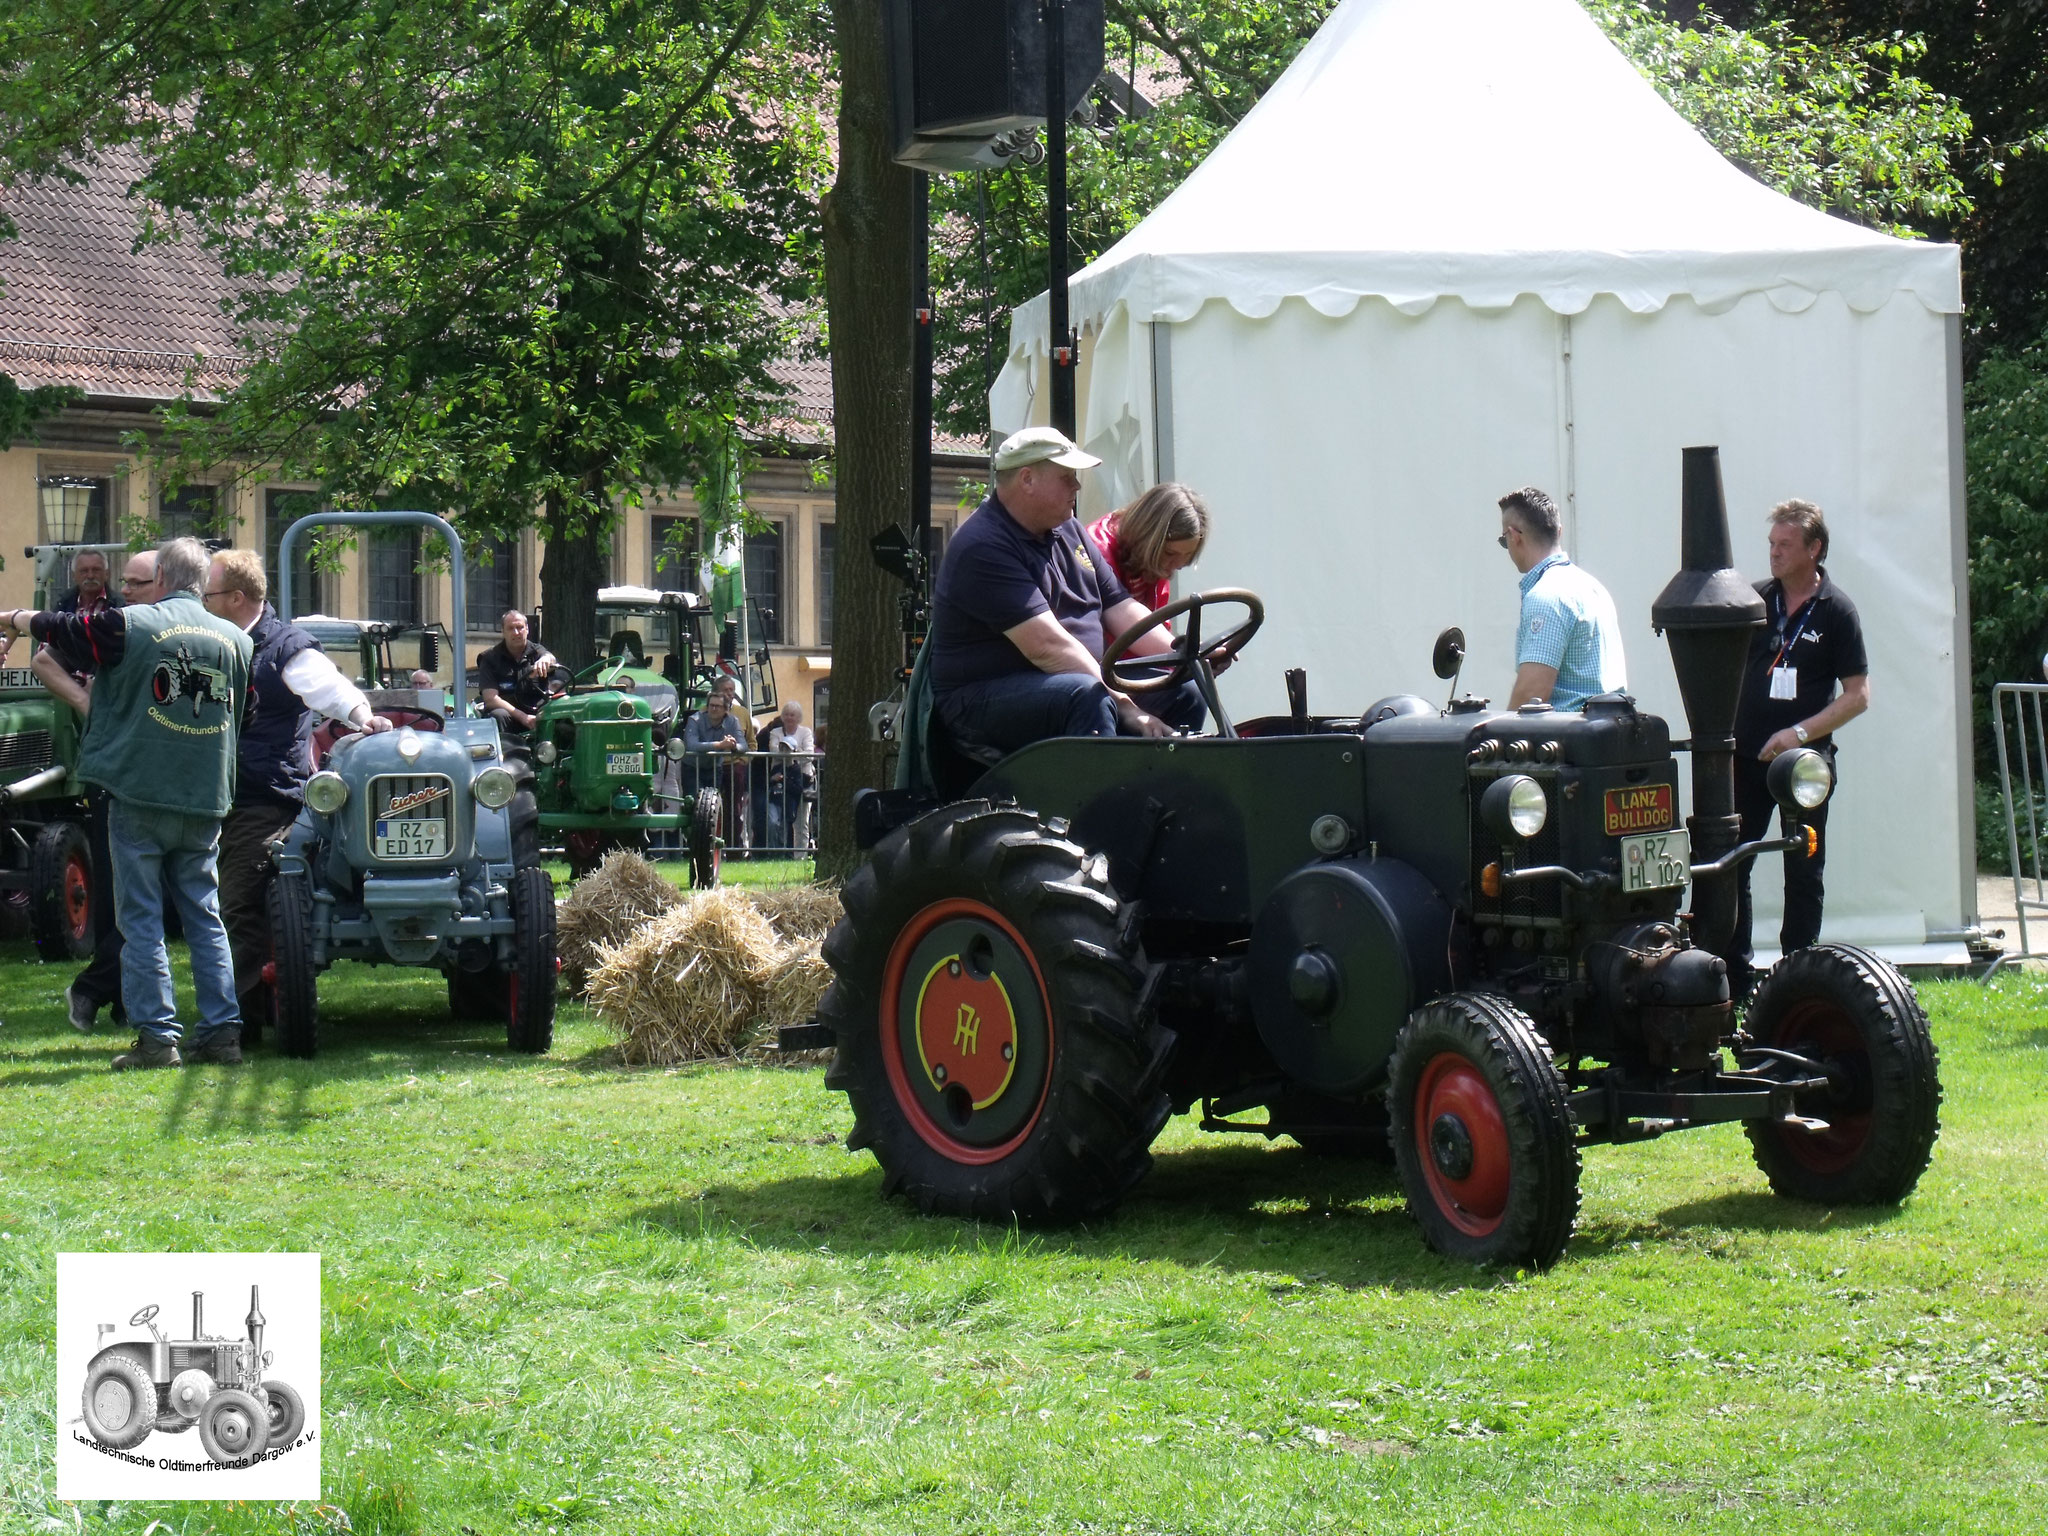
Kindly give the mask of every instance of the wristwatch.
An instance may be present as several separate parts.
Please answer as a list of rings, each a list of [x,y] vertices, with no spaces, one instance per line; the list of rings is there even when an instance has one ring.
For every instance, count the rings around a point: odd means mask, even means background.
[[[1803,724],[1796,724],[1792,729],[1800,744],[1805,745],[1809,740],[1809,733]]]

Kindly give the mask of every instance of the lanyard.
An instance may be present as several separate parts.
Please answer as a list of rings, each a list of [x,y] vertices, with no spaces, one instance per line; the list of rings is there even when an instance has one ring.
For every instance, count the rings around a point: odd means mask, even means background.
[[[1806,629],[1819,594],[1817,588],[1814,595],[1808,599],[1799,611],[1799,622],[1785,641],[1771,665],[1773,671],[1778,669]],[[1781,616],[1781,634],[1783,624],[1790,621],[1791,616],[1784,613],[1784,594],[1781,586],[1777,595]]]

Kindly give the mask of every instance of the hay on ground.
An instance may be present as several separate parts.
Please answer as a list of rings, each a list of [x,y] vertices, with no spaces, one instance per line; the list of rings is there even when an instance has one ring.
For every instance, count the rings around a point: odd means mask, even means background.
[[[607,853],[595,871],[576,884],[557,907],[557,944],[565,978],[576,988],[596,966],[600,949],[625,944],[651,919],[682,904],[685,895],[664,877],[645,859],[633,851],[621,849]]]
[[[602,948],[588,978],[587,997],[599,1016],[624,1039],[623,1059],[630,1064],[669,1064],[729,1055],[739,1047],[763,1009],[765,985],[782,950],[773,928],[742,891],[717,887],[691,895],[684,904],[656,916],[625,942]]]
[[[832,1050],[783,1052],[778,1049],[778,1033],[783,1027],[807,1023],[814,1017],[823,994],[833,979],[833,972],[820,953],[820,941],[813,940],[806,943],[785,945],[763,981],[762,1027],[750,1047],[749,1054],[765,1061],[788,1066],[810,1066],[831,1058]]]
[[[751,892],[756,906],[775,928],[778,935],[785,943],[798,945],[820,941],[843,914],[840,899],[836,888],[818,884],[803,884],[794,886],[759,888]]]

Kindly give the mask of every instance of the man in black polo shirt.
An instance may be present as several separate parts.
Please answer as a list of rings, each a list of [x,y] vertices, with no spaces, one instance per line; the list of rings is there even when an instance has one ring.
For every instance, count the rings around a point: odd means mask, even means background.
[[[1823,569],[1830,538],[1820,507],[1804,500],[1789,500],[1769,513],[1769,560],[1773,578],[1756,586],[1766,605],[1767,624],[1752,640],[1736,727],[1736,796],[1743,840],[1766,837],[1774,807],[1767,785],[1767,764],[1779,754],[1810,745],[1836,760],[1832,733],[1869,707],[1868,663],[1857,609]],[[1820,836],[1819,853],[1812,859],[1784,856],[1785,901],[1779,948],[1785,954],[1817,943],[1822,925],[1826,822],[1832,799],[1802,817]],[[1735,946],[1739,962],[1732,980],[1740,997],[1749,983],[1752,921],[1750,863],[1742,866]]]
[[[1129,696],[1104,684],[1100,661],[1107,642],[1146,614],[1147,610],[1130,597],[1106,562],[1091,557],[1085,533],[1073,516],[1081,470],[1100,464],[1053,427],[1034,427],[1012,434],[994,454],[995,487],[950,541],[936,585],[928,648],[935,709],[958,737],[1006,752],[1054,735],[1165,735],[1200,724],[1202,702],[1192,684],[1171,695],[1157,717],[1142,711]],[[1165,649],[1170,640],[1156,630],[1133,647],[1139,655]]]
[[[477,668],[481,699],[487,713],[499,722],[501,729],[523,733],[532,730],[537,712],[547,697],[549,678],[561,665],[545,647],[530,639],[527,618],[515,609],[501,616],[501,642],[477,655]]]

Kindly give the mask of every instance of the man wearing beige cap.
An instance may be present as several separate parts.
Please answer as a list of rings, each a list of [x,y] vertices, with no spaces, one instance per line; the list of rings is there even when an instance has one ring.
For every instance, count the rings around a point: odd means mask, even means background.
[[[1203,703],[1192,683],[1169,695],[1155,717],[1104,681],[1100,658],[1108,641],[1146,614],[1104,562],[1094,557],[1074,512],[1082,471],[1101,463],[1052,427],[1030,427],[1008,436],[993,456],[993,490],[951,539],[936,585],[928,650],[935,705],[947,727],[961,740],[1009,752],[1034,741],[1062,735],[1163,735],[1200,726]],[[1133,648],[1138,655],[1165,649],[1170,637],[1157,630]]]

